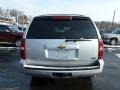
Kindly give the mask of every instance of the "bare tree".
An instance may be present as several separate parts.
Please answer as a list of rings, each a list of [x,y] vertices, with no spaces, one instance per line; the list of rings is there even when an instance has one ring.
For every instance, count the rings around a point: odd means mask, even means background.
[[[12,9],[10,12],[10,15],[16,17],[17,17],[17,10],[16,9]]]
[[[33,17],[32,16],[28,16],[28,22],[30,23],[32,21]]]
[[[22,11],[19,11],[15,9],[11,9],[13,10],[10,10],[10,14],[11,16],[16,18],[17,23],[19,23],[19,17],[24,14]]]
[[[3,10],[0,6],[0,15],[3,15]]]
[[[9,10],[8,8],[4,10],[4,16],[9,18],[10,16],[10,8]]]
[[[29,20],[27,15],[24,14],[24,12],[14,9],[10,9],[6,8],[8,9],[2,9],[0,6],[0,14],[5,20],[6,18],[10,19],[10,17],[15,17],[17,25],[18,24],[23,24],[21,25],[28,23],[28,19]]]
[[[119,28],[120,26],[118,23],[113,23],[113,24],[112,28],[110,28],[111,26],[111,22],[103,21],[97,21],[99,22],[95,22],[97,27],[98,27],[99,30],[105,30],[103,29],[107,30],[111,29]]]
[[[18,19],[20,24],[26,24],[28,20],[28,17],[25,15],[21,15],[21,17],[20,15]]]

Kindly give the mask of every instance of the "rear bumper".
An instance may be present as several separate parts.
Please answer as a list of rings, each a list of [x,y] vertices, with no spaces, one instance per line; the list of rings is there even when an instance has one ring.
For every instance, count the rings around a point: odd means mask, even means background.
[[[28,74],[33,75],[31,76],[45,77],[60,78],[69,78],[80,77],[84,77],[93,76],[102,72],[104,64],[104,61],[103,60],[99,60],[99,66],[97,67],[93,66],[89,67],[84,67],[73,69],[75,68],[69,68],[71,69],[65,68],[61,68],[57,69],[59,68],[53,68],[52,66],[53,69],[50,68],[52,67],[48,67],[42,68],[44,67],[38,66],[32,66],[23,64],[24,70],[25,73]]]

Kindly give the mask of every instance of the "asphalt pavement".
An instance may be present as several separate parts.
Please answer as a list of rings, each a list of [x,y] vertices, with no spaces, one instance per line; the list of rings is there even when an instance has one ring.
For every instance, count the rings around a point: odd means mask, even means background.
[[[105,66],[103,72],[95,77],[89,78],[85,78],[67,79],[54,79],[40,78],[36,78],[32,79],[31,76],[27,75],[22,72],[21,64],[18,62],[20,62],[20,58],[19,51],[18,49],[5,49],[1,48],[0,51],[0,90],[120,90],[120,70],[120,48],[106,47],[108,48],[105,48],[104,56]]]

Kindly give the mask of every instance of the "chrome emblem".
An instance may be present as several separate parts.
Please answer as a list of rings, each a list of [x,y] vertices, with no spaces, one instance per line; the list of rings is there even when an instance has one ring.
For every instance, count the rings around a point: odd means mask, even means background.
[[[57,47],[57,48],[62,49],[66,48],[66,46],[64,45],[60,45],[58,46]]]

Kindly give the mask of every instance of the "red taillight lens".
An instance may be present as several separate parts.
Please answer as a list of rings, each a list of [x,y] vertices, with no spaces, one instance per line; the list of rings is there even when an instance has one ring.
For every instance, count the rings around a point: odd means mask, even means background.
[[[25,39],[22,39],[21,42],[20,50],[21,56],[21,58],[25,60],[26,59],[26,55],[25,46]]]
[[[102,39],[99,39],[98,43],[99,41],[99,45],[98,48],[99,46],[98,53],[98,59],[103,59],[104,50],[103,43]]]

